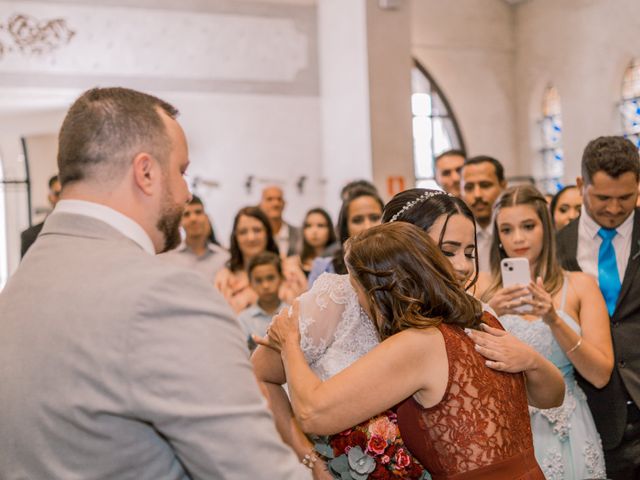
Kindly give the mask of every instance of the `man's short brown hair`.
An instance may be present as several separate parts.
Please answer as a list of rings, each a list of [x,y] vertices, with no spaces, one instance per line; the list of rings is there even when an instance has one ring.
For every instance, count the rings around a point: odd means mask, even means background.
[[[616,178],[625,173],[630,172],[635,175],[637,181],[640,177],[640,161],[637,147],[629,140],[620,136],[601,136],[589,142],[585,148],[582,159],[582,178],[586,184],[591,184],[595,173],[601,171],[610,177]]]
[[[105,178],[120,178],[124,173],[132,158],[140,152],[147,152],[160,161],[164,161],[170,151],[170,140],[159,111],[162,111],[172,118],[176,118],[178,111],[173,106],[156,97],[130,89],[117,87],[113,88],[94,88],[83,93],[70,108],[62,125],[59,136],[58,165],[61,185],[94,177],[99,175]]]

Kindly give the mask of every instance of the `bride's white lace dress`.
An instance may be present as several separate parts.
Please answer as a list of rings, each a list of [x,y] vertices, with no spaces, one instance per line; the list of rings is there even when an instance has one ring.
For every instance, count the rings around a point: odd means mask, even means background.
[[[311,289],[300,297],[300,320],[301,346],[307,361],[312,369],[323,381],[333,376],[375,347],[379,342],[378,336],[373,324],[358,302],[357,295],[350,283],[348,275],[325,273],[318,278]]]
[[[323,381],[335,375],[364,355],[379,344],[378,334],[372,322],[360,305],[355,291],[350,283],[348,275],[324,273],[316,280],[311,289],[300,297],[300,315],[299,322],[301,337],[301,346],[306,359],[311,368]],[[360,445],[365,454],[376,457],[376,475],[380,474],[379,470],[387,470],[389,475],[374,478],[393,478],[399,480],[413,480],[430,478],[428,474],[408,452],[401,439],[397,429],[397,435],[392,442],[393,451],[405,451],[409,461],[399,467],[394,458],[383,461],[367,449],[366,442]],[[351,435],[356,433],[373,431],[380,422],[386,425],[397,424],[394,408],[390,409],[359,425],[325,439],[327,447],[331,449],[336,457],[345,456],[352,446]],[[366,439],[365,433],[360,438]]]

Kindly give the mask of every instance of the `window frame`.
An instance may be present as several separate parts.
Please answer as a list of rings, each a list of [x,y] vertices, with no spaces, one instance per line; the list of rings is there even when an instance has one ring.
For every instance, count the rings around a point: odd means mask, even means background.
[[[437,95],[445,109],[446,114],[436,114],[430,113],[427,118],[434,119],[448,119],[451,121],[458,145],[450,147],[466,152],[466,145],[456,116],[449,101],[438,84],[433,77],[419,61],[413,58],[413,67],[417,69],[426,79],[429,85],[429,90],[428,95],[432,98]],[[436,153],[434,141],[435,136],[434,133],[433,120],[430,125],[431,131],[431,136],[430,140],[432,161],[431,176],[417,176],[415,149],[415,141],[414,144],[414,176],[416,184],[420,183],[431,182],[435,183],[435,159],[441,152]],[[416,93],[424,93],[422,92],[416,92],[412,90],[412,95]],[[412,120],[417,116],[412,114]],[[412,128],[412,140],[413,138],[413,126]]]

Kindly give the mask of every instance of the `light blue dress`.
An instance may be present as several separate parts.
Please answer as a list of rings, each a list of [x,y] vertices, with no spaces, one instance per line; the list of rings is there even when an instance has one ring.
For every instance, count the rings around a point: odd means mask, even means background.
[[[534,320],[528,320],[518,315],[502,315],[500,320],[505,329],[531,346],[557,366],[564,376],[566,387],[564,404],[557,408],[543,410],[530,407],[530,413],[536,459],[543,471],[547,480],[573,480],[606,478],[603,452],[600,438],[596,428],[583,391],[576,382],[573,366],[555,339],[550,329],[541,318]],[[573,318],[564,311],[568,281],[565,276],[560,309],[557,313],[576,333],[581,334],[580,327]]]

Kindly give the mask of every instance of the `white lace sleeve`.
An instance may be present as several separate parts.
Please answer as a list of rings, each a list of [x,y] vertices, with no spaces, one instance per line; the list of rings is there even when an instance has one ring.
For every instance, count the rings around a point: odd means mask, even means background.
[[[342,319],[346,306],[349,302],[349,294],[355,294],[352,289],[344,287],[350,287],[348,275],[341,275],[326,273],[320,276],[313,285],[311,289],[300,297],[300,320],[301,346],[308,363],[314,363],[324,354],[335,337],[335,332]]]
[[[310,290],[300,297],[300,319],[301,347],[309,366],[324,380],[347,366],[375,346],[378,342],[377,335],[372,323],[360,307],[356,293],[350,283],[348,275],[325,273],[318,278]]]

